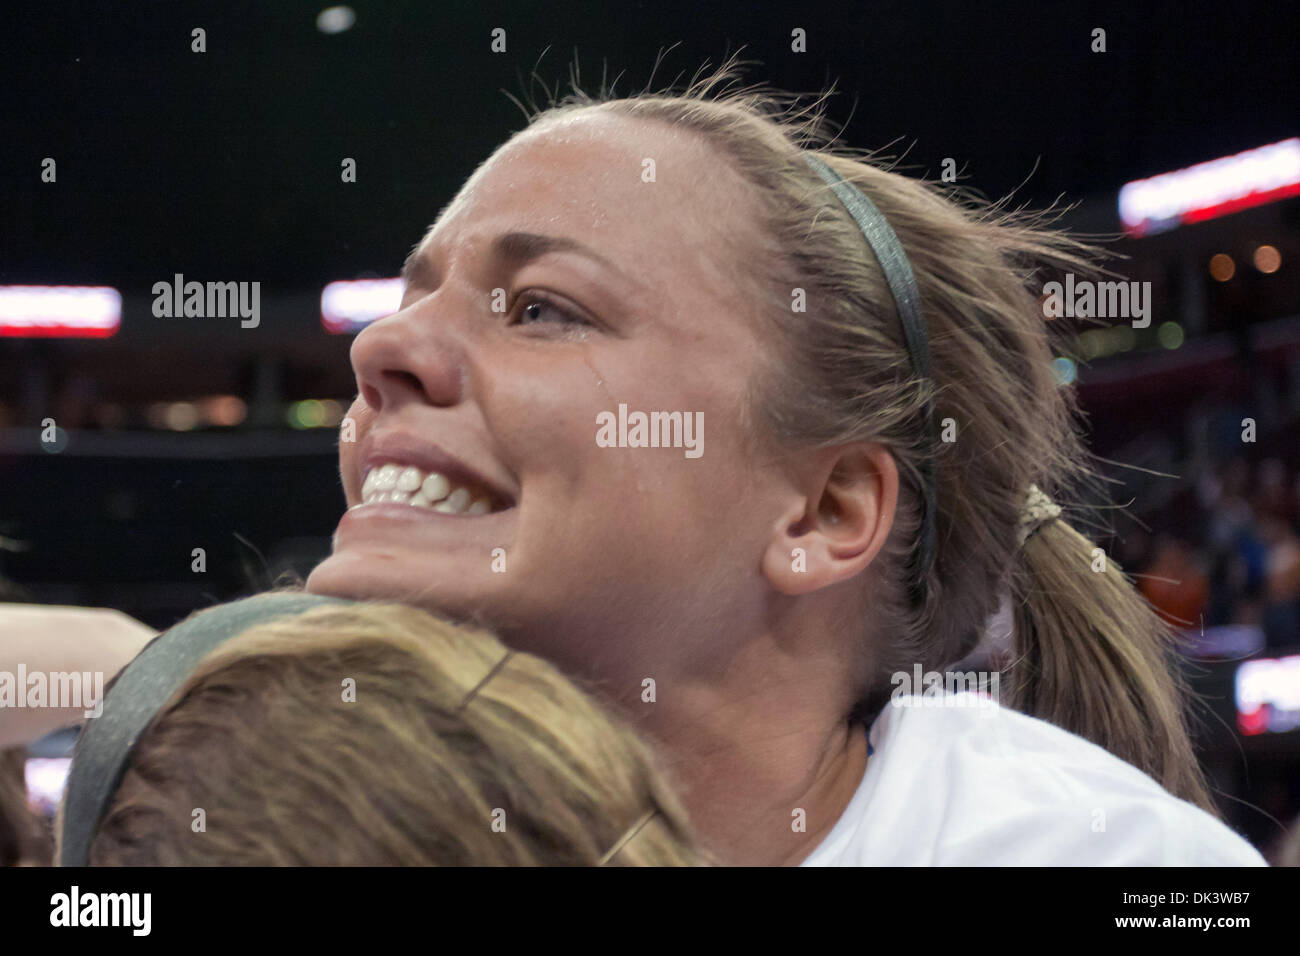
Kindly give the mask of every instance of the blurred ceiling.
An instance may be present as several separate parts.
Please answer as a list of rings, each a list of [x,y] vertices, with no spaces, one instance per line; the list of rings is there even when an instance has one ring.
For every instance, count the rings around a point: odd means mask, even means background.
[[[474,166],[524,121],[503,90],[521,97],[533,69],[551,86],[563,84],[576,54],[586,86],[596,86],[603,67],[624,92],[645,86],[661,49],[656,86],[736,51],[761,62],[746,77],[804,93],[837,83],[831,116],[848,124],[851,144],[905,150],[910,167],[936,175],[943,157],[954,157],[971,186],[992,197],[1013,189],[1034,204],[1109,193],[1124,182],[1293,136],[1300,113],[1294,62],[1297,33],[1281,7],[1242,3],[1190,10],[1185,3],[1103,4],[876,2],[865,4],[354,2],[355,25],[336,35],[317,30],[317,15],[329,4],[288,2],[221,4],[219,10],[165,1],[119,5],[22,2],[8,5],[0,40],[0,283],[105,283],[137,296],[172,273],[261,280],[266,295],[318,288],[330,279],[395,274],[403,256]],[[340,183],[341,158],[357,159],[358,183]],[[41,159],[57,159],[58,184],[40,182]],[[1107,53],[1090,52],[1091,30],[1106,29]],[[794,28],[807,30],[808,53],[789,50]],[[207,53],[191,53],[191,29],[205,29]],[[507,52],[490,52],[491,30],[506,30]]]

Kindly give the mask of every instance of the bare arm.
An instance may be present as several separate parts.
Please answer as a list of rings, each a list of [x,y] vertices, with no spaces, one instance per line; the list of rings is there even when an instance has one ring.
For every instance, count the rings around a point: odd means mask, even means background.
[[[104,609],[0,603],[0,748],[27,744],[57,729],[82,722],[85,706],[53,707],[53,694],[48,695],[45,706],[13,706],[27,688],[18,685],[19,672],[44,674],[47,686],[53,673],[92,673],[101,687],[113,677],[156,635],[156,631],[120,612]]]

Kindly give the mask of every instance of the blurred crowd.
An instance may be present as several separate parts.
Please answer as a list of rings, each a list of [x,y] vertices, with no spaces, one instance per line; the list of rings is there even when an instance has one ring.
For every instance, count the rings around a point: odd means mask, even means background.
[[[1261,629],[1267,648],[1300,647],[1300,537],[1297,533],[1297,517],[1300,513],[1300,476],[1294,466],[1274,457],[1253,464],[1240,457],[1225,462],[1206,472],[1197,483],[1193,515],[1182,515],[1178,525],[1191,533],[1160,532],[1152,536],[1140,535],[1130,545],[1129,566],[1139,569],[1139,587],[1164,618],[1177,627],[1192,629],[1241,624]]]

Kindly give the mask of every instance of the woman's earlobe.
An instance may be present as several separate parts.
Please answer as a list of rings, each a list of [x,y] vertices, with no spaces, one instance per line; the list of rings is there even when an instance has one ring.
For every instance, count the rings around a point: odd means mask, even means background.
[[[808,593],[825,586],[827,565],[822,552],[808,534],[797,537],[787,537],[780,541],[772,540],[762,558],[761,570],[771,587],[780,593],[793,596]]]

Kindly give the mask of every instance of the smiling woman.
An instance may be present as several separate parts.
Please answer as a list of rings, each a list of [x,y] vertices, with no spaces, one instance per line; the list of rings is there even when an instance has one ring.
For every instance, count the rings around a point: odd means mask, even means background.
[[[680,95],[573,97],[539,114],[477,170],[410,258],[402,310],[359,334],[352,351],[359,442],[340,446],[349,510],[308,588],[322,594],[403,599],[491,623],[509,642],[597,682],[663,749],[686,784],[686,802],[709,847],[730,862],[1169,862],[1167,834],[1191,835],[1184,852],[1195,859],[1258,863],[1258,855],[1216,820],[1192,753],[1162,626],[1113,564],[1096,569],[1092,547],[1050,501],[1084,487],[1090,472],[1026,277],[1037,267],[1087,273],[1089,249],[1035,224],[979,207],[825,145],[829,137],[818,110],[788,111],[762,91],[726,91],[734,71],[726,68]],[[972,651],[1003,594],[1014,609],[1017,659],[999,721],[970,725],[975,709],[882,709],[894,671],[941,670]],[[619,406],[690,409],[711,423],[710,456],[700,462],[630,443],[613,455],[591,436],[592,417]],[[494,493],[500,509],[452,515],[365,498],[377,465],[452,471]],[[491,304],[501,290],[542,290],[578,304],[587,325],[502,320]],[[1150,836],[1099,838],[1089,806],[1125,807]],[[899,798],[929,783],[971,809],[971,816]],[[1027,533],[1021,519],[1031,488],[1054,508]],[[1039,805],[1045,776],[1065,774],[1069,797]],[[1011,790],[1031,806],[1011,821],[999,814]],[[998,760],[972,761],[970,750],[997,745]],[[940,443],[934,430],[940,417],[958,440]]]
[[[1057,385],[1047,331],[1030,284],[1039,269],[1087,274],[1091,250],[1029,218],[1016,218],[890,171],[868,157],[833,148],[819,108],[788,108],[784,97],[732,86],[732,65],[679,94],[571,98],[543,111],[477,169],[410,257],[401,310],[361,331],[350,352],[359,394],[349,415],[358,440],[340,442],[340,471],[348,503],[329,557],[312,572],[307,589],[319,595],[400,601],[488,625],[505,642],[590,683],[662,752],[706,852],[729,864],[1260,863],[1260,855],[1218,821],[1193,755],[1165,628],[1115,565],[1068,523],[1091,478],[1070,394]],[[950,670],[974,649],[1002,601],[1013,615],[1015,655],[994,706],[890,706],[892,674]],[[617,407],[686,410],[710,421],[709,455],[696,459],[656,446],[602,447],[591,425]]]

